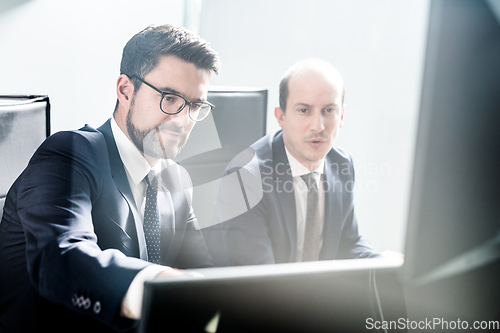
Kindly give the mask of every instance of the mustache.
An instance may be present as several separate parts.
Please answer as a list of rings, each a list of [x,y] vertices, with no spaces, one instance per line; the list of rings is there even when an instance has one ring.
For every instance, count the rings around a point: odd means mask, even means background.
[[[316,139],[328,140],[328,133],[323,131],[323,132],[316,133],[308,136],[305,139],[305,141],[308,141]]]

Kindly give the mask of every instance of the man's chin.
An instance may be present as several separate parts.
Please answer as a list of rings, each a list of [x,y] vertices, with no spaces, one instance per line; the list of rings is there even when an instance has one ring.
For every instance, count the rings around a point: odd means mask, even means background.
[[[164,159],[171,159],[175,157],[179,153],[180,149],[172,149],[172,146],[170,146],[169,149],[163,149],[160,147],[156,147],[152,149],[145,148],[144,150],[144,154],[148,156],[153,158]]]
[[[178,154],[184,146],[187,141],[185,137],[178,136],[174,139],[169,138],[167,139],[161,136],[162,141],[160,141],[158,137],[152,140],[148,140],[147,136],[145,141],[151,141],[149,142],[144,142],[143,149],[143,153],[151,157],[165,159],[171,159],[178,155]]]
[[[309,162],[314,163],[319,161],[325,157],[327,155],[328,151],[315,151],[314,153],[310,153],[306,155],[306,160]]]

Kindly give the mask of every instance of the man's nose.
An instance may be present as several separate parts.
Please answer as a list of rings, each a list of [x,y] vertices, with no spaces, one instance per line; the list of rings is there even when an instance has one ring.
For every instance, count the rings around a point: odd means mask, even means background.
[[[325,129],[324,125],[324,121],[323,116],[321,113],[322,112],[314,112],[314,114],[312,116],[310,127],[311,131],[316,132],[320,132]]]
[[[174,115],[170,115],[170,121],[175,122],[178,126],[182,127],[186,127],[194,121],[190,119],[188,112],[189,114],[189,110],[190,106],[186,105],[182,111]]]

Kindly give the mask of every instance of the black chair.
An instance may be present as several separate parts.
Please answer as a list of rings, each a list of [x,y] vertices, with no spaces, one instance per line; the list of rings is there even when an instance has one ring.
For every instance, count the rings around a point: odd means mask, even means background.
[[[48,96],[34,95],[0,95],[0,203],[0,220],[3,213],[3,207],[7,193],[12,184],[27,165],[30,158],[38,147],[50,134],[50,104]]]
[[[175,159],[179,164],[186,168],[190,175],[193,183],[193,207],[201,228],[209,226],[213,223],[214,203],[219,186],[219,181],[227,165],[233,157],[266,134],[267,101],[268,89],[224,87],[212,87],[208,94],[208,100],[215,105],[215,109],[208,118],[196,124],[186,145]]]

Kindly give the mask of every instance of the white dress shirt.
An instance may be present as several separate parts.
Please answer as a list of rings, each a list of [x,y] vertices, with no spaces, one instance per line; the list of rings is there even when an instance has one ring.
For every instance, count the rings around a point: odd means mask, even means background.
[[[157,173],[161,171],[162,167],[174,162],[170,160],[161,160],[152,168],[144,157],[118,126],[114,118],[111,118],[111,128],[118,150],[121,159],[123,163],[131,190],[137,207],[141,217],[141,223],[143,223],[147,185],[144,179],[152,169]],[[162,266],[153,264],[140,271],[133,280],[122,302],[122,315],[134,319],[139,319],[141,314],[144,282],[153,279],[166,268]]]
[[[285,147],[286,154],[288,159],[293,179],[293,184],[296,207],[296,220],[297,226],[296,261],[301,262],[303,253],[306,221],[307,207],[307,200],[308,190],[307,185],[301,176],[312,172],[304,165],[297,160]],[[322,177],[319,177],[318,182],[319,182],[318,187],[319,190],[318,195],[319,201],[320,219],[324,220],[325,196],[321,181]],[[317,172],[322,176],[324,172],[324,157],[314,171]],[[323,241],[323,234],[321,237],[320,249]],[[323,226],[321,228],[321,233],[322,235]]]

